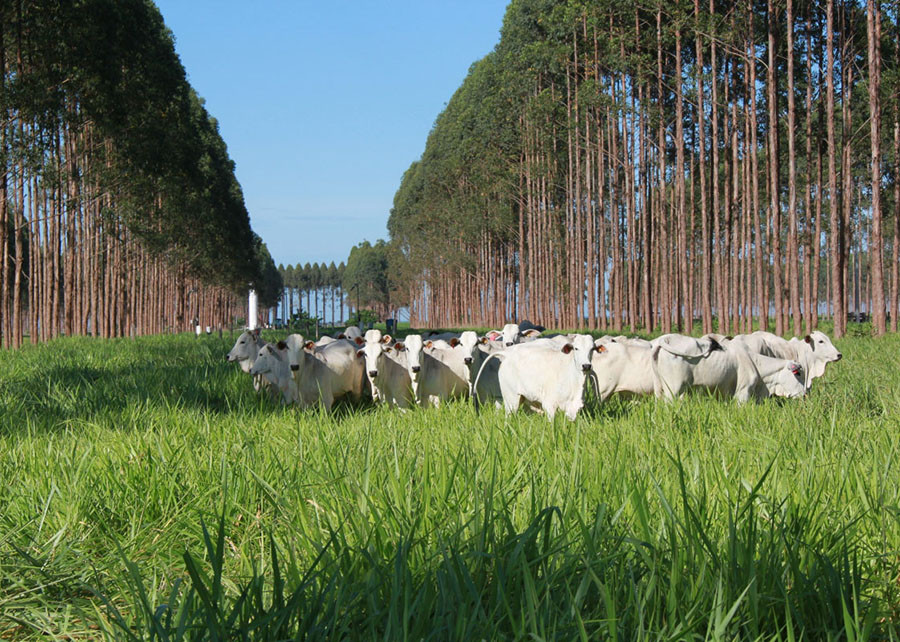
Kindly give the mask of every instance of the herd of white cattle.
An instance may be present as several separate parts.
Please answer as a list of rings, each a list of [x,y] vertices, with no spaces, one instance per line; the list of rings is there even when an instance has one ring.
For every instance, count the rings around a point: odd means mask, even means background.
[[[586,334],[560,334],[547,337],[523,322],[479,336],[472,331],[428,335],[412,334],[398,341],[376,329],[363,333],[354,326],[335,337],[326,337],[314,342],[294,333],[278,343],[263,342],[258,331],[244,331],[226,357],[252,376],[256,391],[269,390],[276,398],[305,408],[320,405],[330,412],[335,401],[345,397],[357,402],[363,398],[401,408],[436,406],[446,400],[471,397],[478,404],[493,403],[512,414],[522,405],[545,414],[550,421],[559,410],[573,421],[584,404],[586,383],[592,381],[600,403],[614,395],[649,395],[668,400],[680,397],[693,388],[742,402],[773,397],[803,397],[809,390],[814,379],[823,376],[827,364],[843,357],[824,333],[816,331],[805,337],[788,340],[763,331],[733,337],[711,334],[698,338],[670,333],[649,341],[621,336],[592,337]]]

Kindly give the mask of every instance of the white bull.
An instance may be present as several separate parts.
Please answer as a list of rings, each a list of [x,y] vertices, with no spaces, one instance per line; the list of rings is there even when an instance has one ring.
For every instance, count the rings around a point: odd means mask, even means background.
[[[584,381],[591,371],[591,355],[595,350],[593,339],[587,335],[580,335],[572,342],[559,348],[550,341],[513,346],[496,355],[492,355],[491,359],[501,359],[498,374],[499,385],[507,414],[517,411],[523,401],[531,407],[540,407],[551,422],[557,410],[562,410],[568,419],[574,420],[584,404]]]

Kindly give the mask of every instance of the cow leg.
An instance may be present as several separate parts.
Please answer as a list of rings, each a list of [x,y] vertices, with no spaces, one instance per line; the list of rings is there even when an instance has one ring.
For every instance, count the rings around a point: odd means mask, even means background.
[[[512,414],[517,412],[522,398],[518,395],[509,395],[508,397],[504,396],[503,402],[505,410],[507,414]]]

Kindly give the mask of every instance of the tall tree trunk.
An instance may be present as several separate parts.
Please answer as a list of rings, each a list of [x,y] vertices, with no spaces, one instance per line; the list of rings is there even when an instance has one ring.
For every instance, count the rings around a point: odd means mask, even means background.
[[[788,142],[789,190],[788,257],[789,279],[790,305],[793,321],[793,335],[800,335],[802,319],[800,304],[800,287],[797,208],[797,181],[795,143],[795,113],[794,58],[794,33],[793,0],[787,0],[787,69],[788,91],[788,125],[787,138]]]
[[[827,93],[827,122],[829,189],[831,289],[835,338],[841,338],[845,331],[842,321],[847,308],[842,309],[844,302],[842,270],[843,260],[840,208],[838,197],[837,178],[835,159],[838,154],[835,137],[834,112],[834,0],[827,0],[826,8],[827,24],[827,69],[826,73]]]
[[[881,30],[881,17],[880,0],[867,0],[868,69],[869,73],[868,93],[870,114],[872,214],[871,222],[872,228],[869,248],[872,290],[872,313],[873,333],[877,336],[883,335],[886,330],[883,265],[882,256],[883,244],[881,200],[881,170],[880,132],[881,124],[880,101],[880,75],[881,61],[880,52]]]
[[[777,89],[775,77],[776,63],[775,57],[776,43],[776,28],[774,0],[767,0],[768,61],[766,86],[767,94],[768,120],[767,126],[769,139],[767,154],[769,173],[769,200],[772,247],[774,309],[776,325],[775,332],[780,336],[785,330],[783,303],[783,281],[782,276],[780,183]]]

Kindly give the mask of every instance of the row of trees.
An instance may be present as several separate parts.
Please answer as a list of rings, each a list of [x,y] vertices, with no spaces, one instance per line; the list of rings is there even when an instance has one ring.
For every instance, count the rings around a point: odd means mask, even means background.
[[[281,289],[279,276],[261,240],[253,233],[233,166],[214,120],[187,81],[170,34],[151,0],[13,0],[0,4],[0,251],[0,339],[7,348],[22,345],[26,331],[32,341],[47,340],[62,333],[113,336],[186,329],[190,318],[209,325],[229,323],[243,308],[242,299],[250,285],[258,289],[264,306],[276,302]]]
[[[316,319],[323,318],[330,301],[330,319],[332,323],[345,324],[345,309],[370,310],[376,317],[383,318],[390,317],[403,302],[405,294],[400,284],[404,282],[403,270],[406,264],[396,248],[396,244],[378,240],[373,244],[366,240],[352,248],[346,262],[336,266],[333,261],[330,265],[310,264],[278,267],[284,284],[282,295],[282,314],[288,318],[294,315],[294,301],[297,300],[297,309]],[[319,306],[320,300],[322,304],[322,317]]]
[[[296,299],[298,311],[304,311],[303,304],[304,296],[306,301],[305,312],[311,318],[319,319],[319,304],[321,299],[323,316],[330,300],[330,318],[332,323],[343,323],[345,318],[342,283],[345,267],[343,261],[339,266],[332,262],[328,265],[318,263],[292,266],[279,264],[278,268],[283,284],[280,300],[283,319],[293,318]]]
[[[897,329],[900,219],[900,0],[694,0],[663,3],[657,0],[514,0],[508,7],[498,47],[475,65],[434,125],[422,157],[404,175],[388,222],[392,240],[403,257],[404,291],[415,323],[445,326],[495,325],[507,319],[527,317],[560,327],[693,329],[695,317],[705,331],[738,332],[761,326],[798,334],[817,326],[821,315],[833,315],[835,335],[843,335],[850,307],[870,309],[876,334]]]

